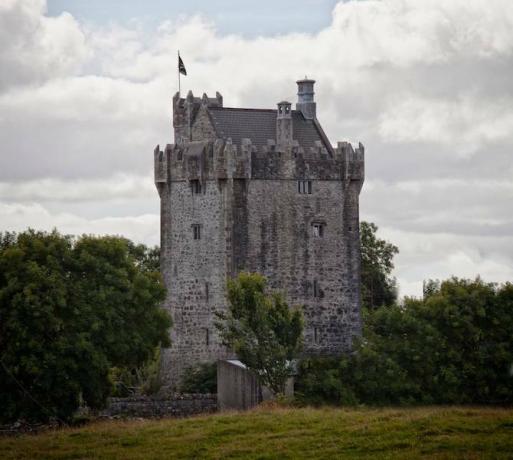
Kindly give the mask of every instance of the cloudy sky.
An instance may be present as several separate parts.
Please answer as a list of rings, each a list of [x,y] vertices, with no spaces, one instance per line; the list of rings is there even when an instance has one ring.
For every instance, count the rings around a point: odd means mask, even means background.
[[[513,280],[513,6],[512,0],[366,0],[354,1],[308,0],[252,1],[230,0],[163,1],[141,2],[133,0],[0,0],[0,230],[49,229],[56,227],[64,233],[117,233],[151,245],[159,242],[159,199],[152,183],[152,150],[156,144],[172,143],[171,98],[176,90],[176,49],[180,49],[189,75],[182,80],[183,88],[196,94],[222,92],[226,106],[274,107],[277,101],[296,98],[295,80],[306,75],[315,79],[318,116],[333,143],[339,140],[360,141],[366,146],[366,181],[361,196],[361,218],[377,223],[380,235],[400,246],[395,272],[403,295],[421,295],[422,279],[480,275],[487,281]]]

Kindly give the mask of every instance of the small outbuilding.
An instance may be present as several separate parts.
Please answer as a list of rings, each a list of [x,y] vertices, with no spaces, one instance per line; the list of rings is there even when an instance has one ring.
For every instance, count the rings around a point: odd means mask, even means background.
[[[251,371],[240,361],[236,359],[218,360],[217,371],[217,384],[218,410],[244,410],[249,409],[257,405],[263,401],[272,400],[274,397],[271,391],[266,387],[260,384],[255,374]],[[291,377],[287,382],[285,394],[289,396],[293,395],[293,378]]]

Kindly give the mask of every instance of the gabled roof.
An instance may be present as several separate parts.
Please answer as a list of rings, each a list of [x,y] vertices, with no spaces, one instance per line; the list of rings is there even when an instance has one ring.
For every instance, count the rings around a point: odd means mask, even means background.
[[[214,128],[218,136],[224,139],[231,138],[234,144],[240,145],[243,138],[251,139],[252,143],[258,147],[266,146],[269,139],[276,140],[276,125],[277,111],[270,109],[253,109],[218,107],[209,107],[209,111]],[[320,141],[330,152],[331,150],[326,137],[314,120],[306,119],[300,111],[292,110],[293,130],[293,139],[298,141],[299,145],[304,148],[316,147],[315,141]]]

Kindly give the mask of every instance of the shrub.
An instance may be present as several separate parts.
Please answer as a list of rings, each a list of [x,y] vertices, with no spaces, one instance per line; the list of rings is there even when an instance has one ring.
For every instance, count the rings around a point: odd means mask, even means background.
[[[354,353],[334,360],[310,359],[301,363],[297,389],[303,401],[312,403],[417,404],[446,403],[513,404],[513,378],[511,370],[513,356],[513,284],[499,286],[485,283],[478,279],[472,281],[453,278],[435,286],[431,284],[429,296],[422,300],[407,299],[404,306],[392,306],[364,312],[364,338],[355,342]]]
[[[183,393],[217,393],[217,363],[203,363],[197,366],[187,368],[184,373],[180,390]]]

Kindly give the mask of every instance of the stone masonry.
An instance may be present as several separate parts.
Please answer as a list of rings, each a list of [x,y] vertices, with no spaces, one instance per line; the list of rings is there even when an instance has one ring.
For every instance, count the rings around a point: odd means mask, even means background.
[[[227,279],[242,271],[259,272],[267,277],[270,289],[282,291],[291,305],[301,305],[305,316],[304,355],[334,355],[350,350],[353,337],[361,334],[360,289],[359,197],[364,178],[364,147],[360,144],[355,150],[347,141],[331,146],[317,119],[313,80],[298,80],[298,100],[295,111],[287,101],[279,102],[276,110],[229,108],[223,107],[223,96],[197,98],[190,91],[184,99],[177,93],[173,99],[173,119],[175,144],[154,150],[155,181],[161,200],[161,269],[168,292],[165,307],[171,313],[174,323],[171,333],[172,347],[163,351],[162,372],[166,387],[175,389],[185,367],[235,357],[221,343],[214,325],[215,312],[226,308],[225,288]]]

